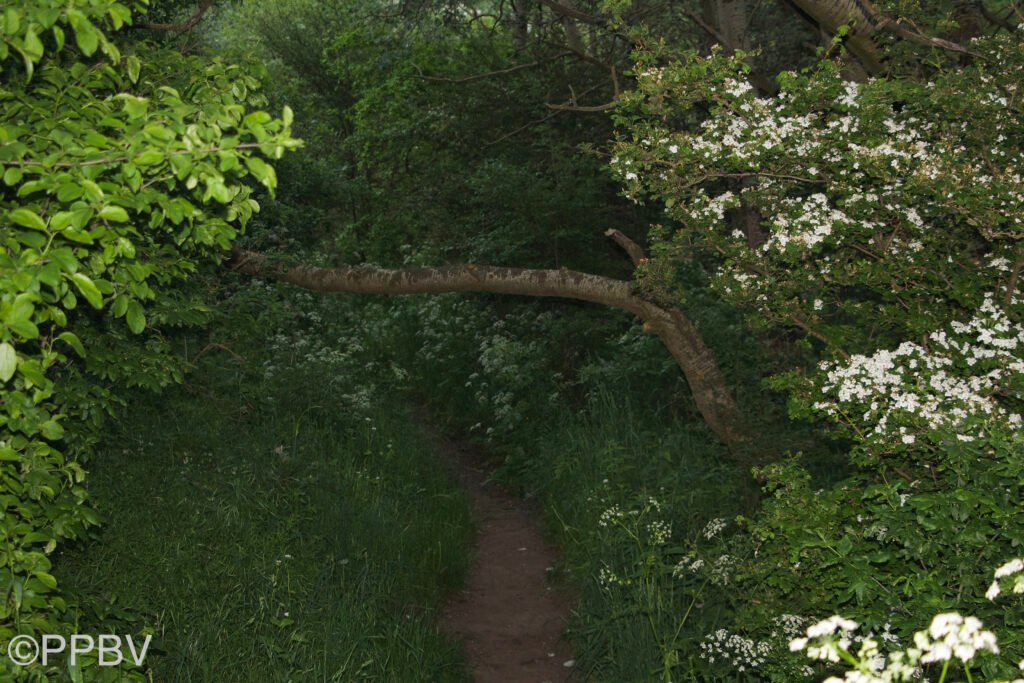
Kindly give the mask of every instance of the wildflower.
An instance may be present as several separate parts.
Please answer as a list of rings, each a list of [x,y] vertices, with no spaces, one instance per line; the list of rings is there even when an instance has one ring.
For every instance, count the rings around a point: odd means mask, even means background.
[[[713,538],[726,527],[727,523],[725,519],[719,518],[714,518],[707,523],[702,533],[705,539],[709,540]]]
[[[915,645],[923,653],[919,661],[926,663],[945,661],[954,657],[964,662],[970,661],[978,651],[989,651],[998,655],[999,649],[993,632],[983,630],[981,621],[974,617],[963,617],[957,612],[938,614],[934,617],[928,630],[915,633],[914,638]]]

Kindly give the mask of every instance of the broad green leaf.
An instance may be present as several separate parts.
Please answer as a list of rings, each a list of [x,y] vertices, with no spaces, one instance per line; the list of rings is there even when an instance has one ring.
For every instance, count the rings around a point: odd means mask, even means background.
[[[0,345],[0,382],[6,383],[14,374],[17,368],[17,356],[15,348],[9,343],[5,342]]]
[[[39,230],[46,230],[46,224],[40,216],[31,210],[24,208],[18,208],[10,213],[10,217],[13,222],[19,225]]]
[[[162,151],[150,147],[135,157],[133,161],[139,166],[149,166],[159,163],[164,160],[164,155]]]
[[[94,308],[102,308],[103,302],[102,295],[91,278],[83,273],[73,273],[72,280],[79,291]]]
[[[77,45],[86,56],[91,56],[99,46],[100,34],[91,23],[85,22],[75,28],[75,36]]]
[[[109,205],[102,208],[99,212],[100,217],[106,220],[116,222],[124,222],[128,221],[128,215],[124,208],[117,206]]]
[[[3,175],[3,182],[8,186],[14,186],[20,181],[23,176],[21,168],[14,166],[12,166],[7,168]]]
[[[41,426],[40,430],[44,437],[50,440],[58,440],[62,439],[64,432],[63,427],[53,419],[45,421]]]
[[[140,333],[144,330],[146,323],[144,312],[142,306],[136,301],[132,301],[128,304],[126,318],[127,323],[131,331],[136,334]]]
[[[129,78],[132,83],[137,83],[140,75],[141,65],[139,59],[134,56],[127,56],[126,62]]]
[[[30,28],[25,34],[22,44],[22,49],[27,56],[33,61],[37,62],[42,58],[44,51],[44,47],[36,33],[34,28]]]
[[[85,349],[78,337],[73,332],[66,331],[57,336],[57,338],[71,346],[80,357],[85,357],[86,353]]]

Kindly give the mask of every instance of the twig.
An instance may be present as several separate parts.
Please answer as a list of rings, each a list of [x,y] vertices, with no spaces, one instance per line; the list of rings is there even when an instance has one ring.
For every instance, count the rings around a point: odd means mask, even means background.
[[[541,118],[527,123],[500,137],[490,142],[484,143],[484,147],[489,147],[500,143],[532,127],[543,123],[560,114],[562,110],[556,110]]]
[[[983,58],[982,54],[969,49],[957,43],[943,39],[927,36],[919,32],[916,26],[909,20],[905,20],[913,26],[913,31],[902,25],[901,20],[895,20],[887,18],[879,18],[878,28],[888,30],[909,41],[924,45],[935,47],[960,54],[964,54],[977,58]]]
[[[0,166],[17,166],[21,167],[32,166],[38,166],[46,168],[72,168],[128,161],[133,157],[127,156],[119,156],[73,162],[58,162],[51,164],[46,164],[42,162],[33,160],[16,160],[12,161],[0,160]],[[175,150],[169,153],[169,156],[179,156],[189,154],[210,154],[228,149],[223,147],[215,147],[211,148],[187,150]],[[261,147],[269,143],[240,143],[229,149],[249,149]]]
[[[214,0],[204,0],[199,7],[190,18],[183,23],[174,24],[170,23],[158,23],[146,22],[138,24],[137,27],[152,30],[175,32],[183,32],[188,31],[195,27],[210,8],[212,7]]]
[[[457,84],[465,83],[497,76],[505,75],[527,69],[533,68],[574,54],[574,51],[567,50],[558,54],[537,60],[533,62],[522,64],[507,68],[473,75],[464,77],[456,78],[423,75],[421,71],[419,75],[421,79],[434,82],[441,82]],[[420,71],[418,67],[415,68]]]

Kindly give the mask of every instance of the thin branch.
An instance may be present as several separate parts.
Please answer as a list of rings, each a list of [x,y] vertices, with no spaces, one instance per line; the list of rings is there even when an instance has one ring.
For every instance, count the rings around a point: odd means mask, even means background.
[[[614,240],[629,256],[635,267],[640,265],[646,259],[646,255],[643,249],[637,243],[620,231],[610,227],[604,234]]]
[[[20,167],[37,166],[48,168],[72,168],[113,163],[119,163],[131,160],[131,156],[118,156],[72,162],[58,162],[51,164],[45,164],[39,161],[31,160],[16,160],[12,161],[0,160],[0,166],[16,166]],[[182,150],[170,151],[169,156],[178,156],[192,154],[211,154],[229,149],[225,147],[213,147],[204,149]],[[233,149],[248,149],[259,148],[269,143],[241,143],[229,148]]]
[[[541,4],[548,7],[560,16],[577,20],[590,24],[599,25],[603,25],[607,23],[607,19],[597,15],[593,15],[575,8],[566,6],[552,0],[540,0]]]
[[[574,51],[570,50],[566,50],[560,53],[528,63],[521,64],[508,68],[457,78],[424,75],[421,71],[419,75],[421,79],[434,82],[441,82],[458,84],[471,82],[497,76],[505,75],[532,68],[573,55]],[[415,68],[420,71],[418,67]]]
[[[552,110],[559,111],[597,112],[608,110],[614,107],[616,103],[612,102],[601,105],[591,106],[583,106],[577,105],[577,96],[570,86],[571,97],[566,103],[560,104],[547,103],[547,107]],[[579,97],[583,97],[600,87],[595,85],[581,93]]]
[[[610,110],[616,106],[618,102],[610,102],[599,105],[578,105],[570,103],[564,104],[556,104],[548,103],[547,107],[553,110],[562,111],[591,112],[601,112]]]
[[[780,180],[788,180],[812,184],[824,184],[826,181],[822,179],[801,177],[792,175],[767,172],[755,172],[712,173],[706,174],[688,183],[681,188],[684,189],[689,189],[707,181],[711,179],[724,178],[752,178],[763,177]]]
[[[561,113],[561,110],[556,110],[541,118],[527,123],[509,132],[490,142],[484,143],[484,147],[489,147],[500,143],[526,130],[549,120]]]
[[[803,320],[794,314],[790,314],[789,319],[806,333],[822,342],[828,347],[840,355],[848,362],[851,358],[850,354],[822,334],[813,329]]]
[[[182,23],[175,24],[169,23],[156,23],[146,22],[138,24],[137,27],[152,30],[175,32],[183,32],[188,31],[195,27],[212,6],[215,0],[204,0],[201,4],[189,19]]]
[[[935,47],[960,54],[968,55],[977,58],[983,58],[982,54],[969,49],[957,43],[943,39],[927,36],[921,33],[913,23],[908,20],[914,30],[909,29],[900,22],[905,20],[894,20],[889,18],[879,18],[878,28],[888,30],[906,40],[920,44]]]
[[[734,48],[731,43],[726,37],[697,14],[691,11],[687,11],[683,14],[692,21],[710,36],[724,47],[734,51]]]

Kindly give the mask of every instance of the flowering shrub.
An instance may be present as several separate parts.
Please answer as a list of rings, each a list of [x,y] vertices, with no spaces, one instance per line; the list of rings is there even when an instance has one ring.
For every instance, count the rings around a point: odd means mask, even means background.
[[[798,455],[756,470],[769,496],[758,516],[741,521],[744,551],[734,573],[730,634],[756,642],[780,613],[813,614],[840,608],[867,631],[911,639],[918,614],[965,608],[987,624],[1017,624],[1019,608],[985,601],[980,568],[1010,554],[1023,541],[1020,482],[1024,467],[1020,428],[1024,400],[1024,306],[1018,291],[1023,264],[1024,155],[1020,92],[1024,45],[1020,30],[972,42],[981,58],[961,62],[936,53],[928,69],[856,83],[845,81],[837,64],[825,61],[802,73],[782,73],[777,95],[761,95],[748,84],[744,55],[673,55],[657,44],[638,56],[636,90],[624,96],[611,166],[630,199],[661,202],[669,220],[654,229],[651,259],[639,272],[638,285],[651,296],[678,296],[681,270],[703,271],[719,297],[745,310],[753,328],[775,328],[801,337],[813,360],[774,377],[769,386],[789,393],[791,415],[825,424],[850,455],[827,484],[813,479]],[[949,635],[977,638],[975,649],[990,649],[978,623],[948,619],[935,626],[916,661],[905,657],[893,666],[926,664]],[[1021,639],[1014,630],[999,643],[1004,655],[1024,656]],[[977,664],[988,677],[1011,675],[1004,663],[991,657]],[[848,622],[835,622],[830,635],[842,641]],[[776,647],[764,660],[788,656]],[[875,656],[865,640],[862,659]]]

